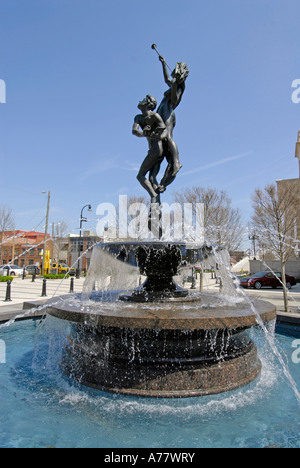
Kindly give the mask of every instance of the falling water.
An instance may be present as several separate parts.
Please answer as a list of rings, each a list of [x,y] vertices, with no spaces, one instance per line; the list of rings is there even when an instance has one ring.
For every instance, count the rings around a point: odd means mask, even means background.
[[[253,303],[249,297],[240,285],[238,278],[232,273],[227,263],[223,263],[223,259],[218,250],[214,249],[215,256],[218,262],[222,263],[226,271],[227,269],[227,277],[231,276],[232,279],[236,282],[238,291],[242,294],[249,304],[252,310],[256,317],[257,322],[263,331],[268,342],[274,354],[279,361],[282,367],[283,371],[293,390],[300,407],[300,393],[294,380],[283,358],[276,345],[274,338],[274,333],[271,333],[266,326],[260,316]]]
[[[114,253],[107,252],[104,248],[95,248],[93,252],[90,265],[84,285],[83,290],[83,299],[87,299],[91,292],[97,288],[98,291],[111,291],[115,290],[120,291],[127,291],[137,287],[140,275],[136,264],[131,264],[121,260],[120,257],[120,252]]]

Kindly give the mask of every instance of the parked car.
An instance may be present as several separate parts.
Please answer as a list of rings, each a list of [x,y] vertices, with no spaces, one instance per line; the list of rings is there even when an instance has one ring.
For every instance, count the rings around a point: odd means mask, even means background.
[[[28,265],[26,268],[27,274],[31,275],[35,273],[35,275],[39,275],[40,273],[40,268],[38,266],[34,265]]]
[[[3,265],[1,266],[0,267],[0,276],[7,276],[7,274],[7,273],[9,269],[9,274],[8,276],[22,276],[23,272],[23,268],[16,265]],[[29,274],[26,272],[25,270],[25,274]]]
[[[65,274],[69,274],[70,276],[74,276],[75,274],[75,269],[73,268],[71,268],[67,265],[63,263],[54,263],[56,262],[52,263],[52,273]]]
[[[266,271],[260,272],[248,277],[240,278],[240,283],[242,287],[247,288],[253,288],[259,290],[265,287],[271,287],[274,289],[281,286],[282,287],[281,277],[282,277],[281,273],[275,273],[275,276],[272,272]],[[297,284],[295,278],[289,275],[286,275],[286,284],[288,289],[290,289]]]

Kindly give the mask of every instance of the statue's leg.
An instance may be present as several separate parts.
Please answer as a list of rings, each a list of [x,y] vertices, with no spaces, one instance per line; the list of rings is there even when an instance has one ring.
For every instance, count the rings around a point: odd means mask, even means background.
[[[141,166],[140,170],[137,176],[137,179],[143,187],[148,192],[151,197],[152,198],[156,198],[157,194],[150,180],[146,178],[146,174],[154,167],[155,167],[157,160],[156,154],[150,151],[149,151],[147,156],[143,162]]]
[[[177,174],[182,166],[179,159],[179,155],[178,148],[176,144],[172,138],[169,138],[164,141],[164,154],[168,162],[168,165],[165,171],[163,178],[158,186],[157,191],[161,193],[165,191],[167,186],[171,184],[175,179]]]
[[[167,186],[169,185],[175,180],[176,176],[177,175],[173,176],[171,172],[171,167],[169,164],[168,166],[164,175],[164,176],[161,181],[159,186],[158,187],[158,191],[161,193],[165,191]]]
[[[172,170],[171,177],[175,177],[179,171],[182,167],[182,164],[180,163],[178,147],[172,138],[168,138],[168,145],[170,157],[170,159],[172,166]]]
[[[161,193],[165,191],[167,186],[171,184],[175,179],[178,172],[182,166],[180,163],[179,158],[178,149],[176,144],[170,137],[164,141],[164,154],[167,160],[168,164],[163,177],[159,185],[157,190]]]
[[[157,191],[158,186],[159,184],[157,180],[157,176],[160,170],[161,164],[163,159],[160,160],[160,161],[155,164],[155,165],[151,170],[149,174],[149,179],[155,191]]]

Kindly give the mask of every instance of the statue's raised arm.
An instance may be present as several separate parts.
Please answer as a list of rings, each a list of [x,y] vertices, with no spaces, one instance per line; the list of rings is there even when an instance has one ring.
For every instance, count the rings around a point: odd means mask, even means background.
[[[160,54],[159,56],[159,60],[161,61],[163,69],[163,73],[165,82],[170,88],[172,85],[172,80],[169,75],[167,68],[166,62],[164,58]]]

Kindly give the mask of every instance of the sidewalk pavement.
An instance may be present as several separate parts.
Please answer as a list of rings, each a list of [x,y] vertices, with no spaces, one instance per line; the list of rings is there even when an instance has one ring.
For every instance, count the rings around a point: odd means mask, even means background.
[[[0,283],[0,321],[8,320],[15,316],[24,314],[23,306],[25,302],[39,302],[41,305],[53,297],[65,295],[70,293],[71,277],[63,280],[52,280],[48,279],[46,282],[46,297],[42,297],[43,279],[42,277],[37,277],[33,283],[32,281],[32,277],[26,277],[24,280],[20,277],[15,277],[11,284],[11,301],[5,303],[7,283]],[[74,278],[74,293],[80,293],[82,290],[84,282],[84,278],[78,279]]]

